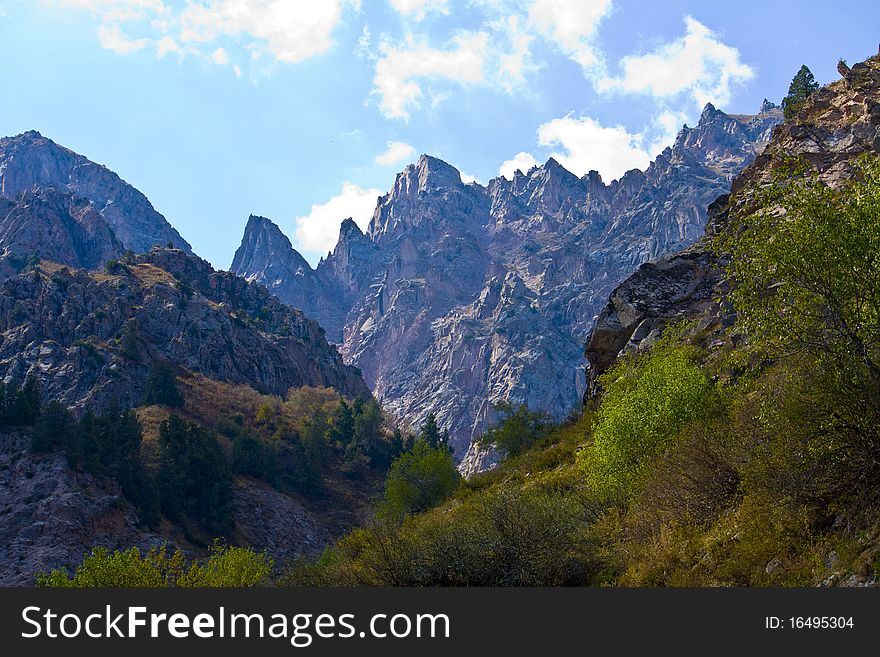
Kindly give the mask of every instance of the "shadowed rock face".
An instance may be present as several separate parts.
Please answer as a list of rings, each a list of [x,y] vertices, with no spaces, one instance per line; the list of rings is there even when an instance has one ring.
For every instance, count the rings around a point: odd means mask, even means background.
[[[819,90],[809,98],[797,116],[774,130],[772,140],[752,164],[733,181],[731,194],[719,197],[709,208],[708,233],[724,231],[731,213],[748,214],[753,208],[754,194],[764,186],[773,182],[775,175],[795,158],[806,164],[809,172],[833,188],[839,188],[851,180],[854,162],[863,154],[880,155],[880,57],[874,57],[845,71],[844,78]],[[590,364],[588,394],[599,392],[595,380],[613,364],[622,353],[649,350],[667,325],[680,319],[697,320],[697,330],[709,336],[709,346],[722,344],[722,333],[735,323],[735,313],[726,298],[729,287],[723,277],[724,262],[701,240],[682,252],[643,265],[613,291],[585,345],[585,352]]]
[[[330,340],[340,342],[345,360],[360,367],[368,384],[394,417],[409,427],[417,427],[431,411],[448,430],[459,458],[495,416],[492,404],[507,400],[563,417],[579,404],[585,389],[583,343],[610,291],[642,263],[690,245],[703,235],[708,204],[727,190],[734,175],[758,154],[782,115],[778,108],[768,105],[756,116],[730,116],[708,105],[696,127],[683,129],[676,140],[644,172],[635,170],[606,185],[595,171],[579,178],[553,160],[511,179],[497,178],[484,185],[463,183],[456,168],[426,155],[398,175],[390,192],[379,199],[366,236],[351,222],[344,223],[336,249],[312,271],[283,239],[263,236],[278,229],[250,220],[232,270],[252,281],[260,283],[325,324]]]
[[[151,548],[168,544],[173,552],[174,546],[168,537],[139,528],[137,514],[123,496],[117,484],[111,480],[72,471],[61,454],[41,455],[29,453],[29,434],[0,432],[0,519],[0,586],[34,586],[35,574],[63,567],[71,572],[94,547],[124,550],[136,546],[144,553]],[[280,563],[303,554],[315,555],[331,540],[327,528],[299,501],[274,489],[266,483],[238,477],[233,488],[233,517],[236,527],[235,542],[270,554]]]
[[[62,192],[53,187],[45,188],[35,187],[18,195],[14,200],[0,197],[0,280],[15,274],[36,258],[40,257],[77,268],[96,269],[111,259],[121,257],[125,248],[91,203],[83,199],[76,199],[68,192]]]
[[[152,205],[146,197],[107,168],[69,150],[33,131],[16,136],[0,139],[0,196],[13,199],[35,187],[44,188],[52,187],[60,193],[68,192],[79,208],[85,199],[90,205],[90,212],[104,221],[124,249],[131,249],[136,252],[146,252],[156,245],[165,246],[168,242],[190,254],[192,248]],[[0,208],[0,240],[6,234],[4,214]]]
[[[160,361],[222,381],[247,384],[260,391],[283,395],[293,386],[330,386],[351,397],[370,393],[356,368],[344,365],[338,351],[326,342],[321,327],[258,286],[230,273],[214,271],[207,262],[176,249],[158,249],[136,256],[130,266],[114,275],[90,273],[44,262],[35,269],[10,278],[0,285],[0,379],[22,381],[30,374],[41,380],[44,398],[58,400],[73,408],[99,411],[114,403],[126,408],[140,403],[150,365]],[[131,322],[137,333],[136,353],[124,353],[121,337]]]

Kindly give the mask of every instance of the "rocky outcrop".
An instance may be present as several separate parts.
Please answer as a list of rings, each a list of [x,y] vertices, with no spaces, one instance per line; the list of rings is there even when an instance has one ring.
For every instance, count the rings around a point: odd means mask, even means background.
[[[808,172],[833,188],[839,188],[851,180],[855,161],[864,154],[880,155],[880,57],[874,57],[847,70],[843,79],[828,85],[810,96],[795,118],[775,128],[772,140],[752,164],[733,181],[730,195],[721,196],[709,209],[708,233],[723,231],[731,213],[748,214],[754,207],[755,195],[795,161],[805,165]],[[667,324],[681,319],[695,320],[697,330],[707,336],[709,344],[720,344],[736,320],[732,308],[726,300],[727,286],[723,276],[723,264],[705,241],[700,241],[682,252],[644,265],[613,291],[586,343],[585,352],[590,365],[588,380],[591,395],[598,392],[597,379],[622,353],[649,349]]]
[[[169,242],[175,247],[190,253],[192,248],[153,206],[145,196],[105,167],[59,145],[34,130],[15,136],[0,139],[0,196],[13,199],[35,187],[44,188],[52,187],[61,192],[69,192],[78,206],[83,206],[83,198],[91,206],[89,211],[103,220],[124,248],[139,252],[149,251],[155,245],[166,246]],[[49,257],[41,251],[36,252],[42,257]],[[40,242],[32,246],[43,246]]]
[[[159,536],[137,529],[137,516],[113,482],[70,470],[62,455],[34,455],[28,452],[29,437],[25,434],[0,434],[0,556],[0,586],[33,586],[36,573],[49,571],[55,568],[75,566],[94,547],[105,547],[109,549],[127,549],[134,546],[147,550],[164,542]]]
[[[125,550],[136,546],[143,552],[166,544],[171,551],[180,546],[173,538],[182,532],[170,523],[163,523],[161,533],[147,531],[140,526],[138,517],[113,480],[71,470],[62,454],[39,455],[28,452],[29,434],[12,432],[0,434],[0,586],[33,586],[36,573],[62,568],[72,571],[94,547]],[[238,477],[233,486],[233,518],[236,528],[231,542],[267,552],[279,564],[302,555],[314,555],[326,546],[332,538],[324,523],[300,501],[260,481]],[[202,550],[189,556],[199,556]]]
[[[91,203],[83,199],[76,199],[68,192],[62,192],[53,187],[45,188],[35,187],[21,193],[14,199],[0,198],[0,280],[17,273],[40,257],[76,268],[98,269],[111,259],[121,257],[125,248]]]
[[[150,366],[160,361],[225,382],[247,384],[260,391],[283,395],[293,386],[330,386],[350,397],[370,393],[356,368],[344,364],[338,351],[326,342],[322,328],[260,287],[227,272],[215,272],[207,262],[176,249],[154,249],[111,274],[72,269],[44,261],[34,269],[13,277],[0,284],[0,379],[22,381],[31,374],[40,380],[45,398],[58,400],[74,408],[100,410],[114,403],[126,408],[140,403]]]
[[[463,183],[456,168],[426,155],[398,175],[390,192],[380,198],[366,236],[351,222],[344,225],[338,246],[315,270],[306,271],[284,243],[283,253],[270,257],[256,248],[250,223],[232,270],[268,288],[309,315],[324,320],[333,339],[341,338],[343,357],[363,370],[364,378],[392,416],[405,425],[417,427],[431,411],[448,428],[459,459],[495,416],[493,405],[502,401],[524,403],[562,418],[579,405],[585,388],[583,343],[610,291],[643,263],[687,247],[703,235],[708,204],[727,190],[734,175],[760,152],[782,113],[767,103],[756,116],[732,116],[707,105],[696,127],[684,127],[671,148],[665,149],[645,171],[633,170],[607,185],[595,171],[579,178],[553,160],[508,179],[498,177],[485,186]],[[342,312],[330,318],[325,307],[335,304]],[[291,265],[274,269],[274,259]]]

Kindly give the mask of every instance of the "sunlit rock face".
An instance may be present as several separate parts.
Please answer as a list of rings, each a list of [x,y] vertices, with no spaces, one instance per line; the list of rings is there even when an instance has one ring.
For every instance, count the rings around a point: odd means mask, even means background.
[[[494,405],[502,401],[527,404],[562,419],[580,405],[586,384],[583,344],[612,289],[643,263],[692,244],[704,234],[708,205],[728,190],[733,177],[761,151],[781,117],[780,109],[766,103],[759,115],[728,115],[707,104],[697,127],[682,129],[672,147],[665,149],[645,171],[631,170],[619,179],[606,184],[595,170],[579,178],[551,158],[544,165],[481,185],[463,182],[456,168],[427,155],[398,174],[390,192],[379,199],[366,235],[351,220],[343,223],[337,248],[312,271],[274,225],[250,220],[232,271],[262,284],[324,325],[329,339],[340,344],[345,361],[360,368],[367,383],[396,421],[415,429],[431,412],[449,432],[459,460],[495,416]],[[466,461],[483,469],[491,460],[472,453]]]

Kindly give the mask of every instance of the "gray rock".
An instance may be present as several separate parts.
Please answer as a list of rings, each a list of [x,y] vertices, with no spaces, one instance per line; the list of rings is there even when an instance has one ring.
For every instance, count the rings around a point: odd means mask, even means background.
[[[124,247],[137,252],[144,252],[156,245],[164,246],[170,241],[175,247],[191,253],[191,247],[152,205],[145,196],[108,169],[59,145],[34,130],[19,135],[0,139],[0,196],[12,199],[34,187],[52,187],[63,192],[68,192],[80,203],[79,199],[85,199],[91,204],[93,212],[102,218]]]
[[[672,147],[667,149],[644,171],[633,170],[607,185],[595,171],[579,178],[553,160],[509,180],[497,177],[487,185],[463,184],[456,168],[426,155],[398,175],[390,192],[379,199],[366,236],[351,221],[344,224],[336,250],[311,271],[285,240],[265,236],[278,230],[250,220],[232,270],[262,284],[325,325],[332,340],[340,339],[345,360],[361,369],[366,381],[394,418],[406,427],[417,428],[431,412],[449,432],[459,460],[494,417],[497,402],[523,403],[562,419],[579,404],[585,389],[583,346],[594,317],[616,285],[642,263],[688,246],[703,235],[708,203],[727,190],[734,175],[761,151],[782,113],[774,106],[755,116],[730,116],[707,104],[697,127],[683,129]]]

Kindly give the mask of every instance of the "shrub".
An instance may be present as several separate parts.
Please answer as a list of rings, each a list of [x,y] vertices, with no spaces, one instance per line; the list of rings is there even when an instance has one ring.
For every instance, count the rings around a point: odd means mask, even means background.
[[[524,404],[514,407],[509,403],[505,402],[496,406],[501,416],[500,421],[486,432],[480,439],[480,443],[487,446],[494,445],[501,455],[506,457],[517,456],[530,448],[545,436],[553,426],[551,418],[547,413],[529,411],[528,407]]]
[[[631,498],[640,488],[648,467],[666,449],[681,430],[689,424],[704,417],[713,400],[713,386],[707,377],[695,363],[692,349],[676,342],[675,331],[670,330],[666,337],[658,343],[650,353],[625,358],[600,378],[605,391],[593,434],[593,443],[580,451],[579,460],[590,485],[600,496],[611,501],[624,501]]]
[[[384,516],[399,519],[406,515],[427,510],[449,497],[455,490],[459,482],[460,476],[455,468],[452,455],[445,445],[433,447],[420,438],[415,444],[412,449],[398,457],[392,465],[386,478],[384,498],[381,509]]]

